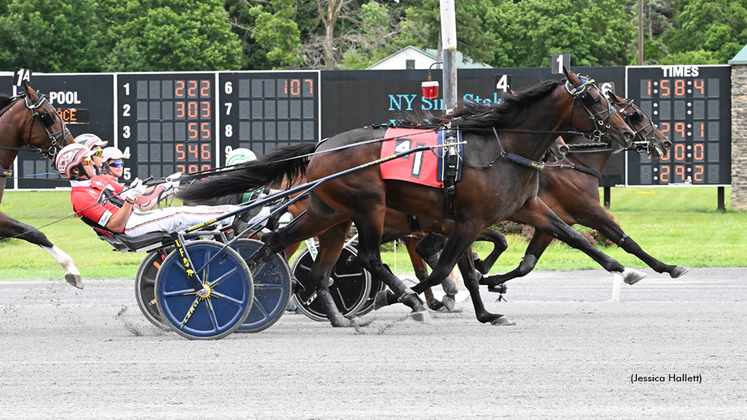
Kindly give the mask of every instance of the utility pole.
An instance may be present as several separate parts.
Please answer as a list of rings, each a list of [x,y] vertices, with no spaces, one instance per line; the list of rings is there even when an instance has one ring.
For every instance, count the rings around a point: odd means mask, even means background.
[[[457,63],[456,59],[457,45],[454,0],[440,0],[441,26],[441,30],[443,46],[442,54],[443,68],[444,98],[444,111],[448,112],[453,109],[457,101]]]
[[[644,61],[644,47],[643,14],[643,0],[638,0],[638,65],[643,65]]]

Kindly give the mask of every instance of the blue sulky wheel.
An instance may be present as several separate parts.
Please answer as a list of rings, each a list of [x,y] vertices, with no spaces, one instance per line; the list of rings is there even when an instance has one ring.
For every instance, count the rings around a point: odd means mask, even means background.
[[[290,269],[285,259],[280,255],[275,255],[274,259],[263,265],[259,270],[252,273],[254,285],[254,300],[249,314],[243,324],[239,327],[238,332],[246,332],[253,333],[263,331],[275,323],[284,313],[292,293],[292,281]],[[238,251],[241,256],[246,259],[253,255],[264,244],[259,241],[248,239],[238,239],[231,247]]]
[[[368,301],[371,294],[371,275],[356,262],[357,249],[347,244],[343,249],[339,258],[334,267],[330,276],[330,292],[338,308],[344,317],[350,317],[359,315],[359,310]],[[292,269],[295,276],[299,282],[293,298],[298,307],[298,310],[313,320],[322,322],[328,320],[320,302],[316,298],[315,287],[308,278],[313,260],[307,248],[295,259]]]
[[[206,240],[198,240],[184,244],[196,271],[195,274],[203,284],[209,286],[209,294],[199,298],[189,280],[178,249],[171,253],[163,262],[157,276],[155,285],[157,306],[165,321],[179,334],[190,339],[220,339],[230,334],[240,327],[249,313],[253,298],[253,281],[246,264],[237,251],[230,248],[223,249],[222,243]]]

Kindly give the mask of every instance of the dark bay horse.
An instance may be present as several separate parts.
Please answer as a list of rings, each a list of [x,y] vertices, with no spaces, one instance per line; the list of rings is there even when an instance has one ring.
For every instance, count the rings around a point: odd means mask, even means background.
[[[74,142],[74,138],[67,129],[65,123],[45,97],[24,84],[22,93],[14,98],[0,93],[0,174],[11,168],[18,153],[22,150],[29,150],[41,153],[53,161],[57,152],[66,145]],[[66,271],[65,280],[77,288],[83,288],[80,274],[71,257],[57,247],[40,231],[33,227],[15,220],[0,212],[0,238],[19,238],[39,246],[57,260]],[[5,175],[0,175],[0,203],[5,189]]]
[[[183,200],[225,195],[305,174],[313,181],[357,167],[357,172],[327,180],[309,193],[309,209],[288,225],[274,233],[260,250],[247,262],[255,267],[289,245],[314,236],[319,237],[320,253],[310,274],[329,319],[333,326],[350,326],[351,322],[340,315],[327,289],[328,270],[337,259],[352,221],[359,231],[359,263],[392,290],[396,299],[411,308],[414,319],[425,320],[428,314],[416,294],[444,280],[458,261],[479,321],[500,324],[508,322],[504,315],[487,313],[479,295],[479,287],[471,257],[471,246],[482,230],[512,215],[522,208],[530,208],[534,226],[585,252],[608,271],[621,273],[626,281],[633,283],[644,277],[642,273],[624,266],[598,250],[560,219],[537,197],[539,161],[559,134],[572,130],[606,137],[627,147],[635,135],[591,81],[566,71],[566,80],[544,82],[526,91],[513,95],[499,104],[462,104],[435,124],[423,121],[422,127],[437,130],[448,124],[463,131],[464,147],[462,182],[455,195],[453,221],[446,221],[444,190],[398,181],[384,180],[378,167],[370,164],[380,159],[381,145],[386,130],[367,128],[354,130],[340,134],[318,145],[301,144],[277,148],[254,161],[246,163],[242,170],[211,177],[180,193]],[[387,207],[426,220],[434,221],[448,237],[436,266],[426,281],[410,289],[383,266],[380,255],[380,245]],[[334,256],[330,262],[321,257],[321,250]]]
[[[568,225],[580,224],[596,230],[629,253],[635,255],[658,273],[668,273],[673,279],[684,275],[689,269],[681,266],[665,264],[647,253],[631,238],[622,229],[600,203],[599,190],[599,182],[601,174],[610,156],[615,152],[611,149],[603,146],[601,150],[590,149],[580,150],[584,153],[570,153],[556,166],[548,165],[540,175],[540,190],[537,196]],[[610,100],[619,109],[629,126],[635,129],[638,152],[645,151],[653,157],[660,157],[671,143],[652,121],[650,117],[629,101],[610,93]],[[509,280],[526,275],[535,267],[539,258],[554,238],[540,231],[536,231],[519,266],[510,272],[483,278],[479,283],[488,285],[491,290]],[[568,141],[572,149],[575,144],[589,142],[585,137],[578,137]],[[522,223],[527,222],[520,217],[511,217],[510,220]]]

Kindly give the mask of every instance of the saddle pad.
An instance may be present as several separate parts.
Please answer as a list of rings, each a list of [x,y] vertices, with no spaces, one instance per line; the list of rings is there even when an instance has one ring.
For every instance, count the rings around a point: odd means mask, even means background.
[[[404,181],[427,186],[441,188],[443,184],[437,179],[438,165],[438,158],[432,150],[418,152],[386,162],[380,165],[381,174],[383,179]],[[428,145],[433,146],[437,145],[438,140],[436,131],[417,129],[391,128],[385,132],[385,137],[392,139],[382,142],[381,157],[386,157],[418,147]]]

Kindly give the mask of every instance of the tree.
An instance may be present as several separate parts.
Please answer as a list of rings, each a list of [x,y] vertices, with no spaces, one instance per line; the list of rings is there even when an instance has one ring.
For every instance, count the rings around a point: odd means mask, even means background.
[[[103,66],[105,71],[202,71],[239,69],[241,62],[241,45],[237,36],[233,33],[222,0],[207,0],[196,2],[185,0],[116,1],[110,0],[103,0],[107,7],[104,17],[108,29],[106,37],[110,46]]]
[[[277,63],[282,67],[296,67],[304,63],[300,53],[301,44],[299,26],[292,20],[295,16],[295,0],[274,0],[274,10],[267,11],[261,6],[257,6],[250,9],[250,13],[255,19],[255,26],[251,31],[251,37],[267,51],[267,59]]]
[[[691,0],[682,2],[682,12],[675,16],[676,27],[665,32],[662,36],[662,40],[669,48],[671,55],[664,58],[661,64],[704,64],[725,63],[736,55],[747,42],[747,0]]]
[[[512,14],[510,23],[501,37],[511,41],[513,48],[513,59],[517,66],[531,67],[550,66],[552,54],[570,53],[574,66],[593,66],[624,65],[630,61],[635,30],[629,21],[630,17],[626,12],[624,3],[613,0],[525,0],[518,3],[516,13]]]
[[[38,72],[86,72],[101,71],[100,58],[103,52],[98,34],[100,29],[95,2],[84,0],[10,0],[2,3],[0,17],[0,70],[12,70],[16,67],[28,68]]]

